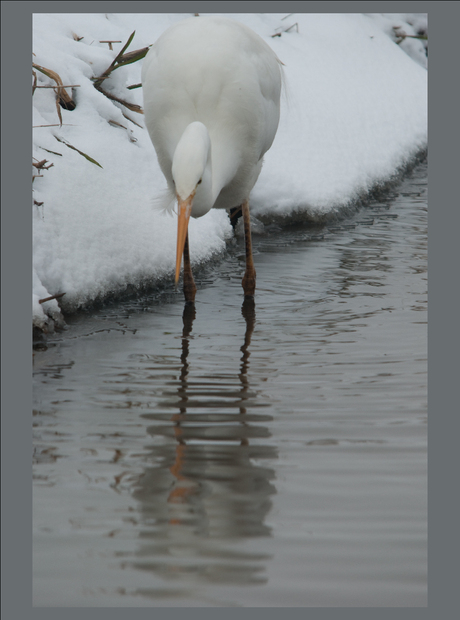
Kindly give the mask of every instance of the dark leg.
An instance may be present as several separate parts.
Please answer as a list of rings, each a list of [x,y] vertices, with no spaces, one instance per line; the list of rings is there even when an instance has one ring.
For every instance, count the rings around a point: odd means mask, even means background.
[[[245,297],[253,297],[255,292],[256,272],[254,266],[252,252],[252,247],[250,223],[249,201],[245,200],[242,207],[245,237],[246,261],[246,270],[242,281]]]
[[[188,303],[194,303],[197,288],[196,287],[193,276],[190,261],[188,237],[188,231],[187,233],[185,241],[183,257],[184,257],[184,272],[183,277],[184,285],[183,289],[184,291],[185,301]]]
[[[229,214],[230,222],[234,230],[236,226],[238,221],[238,220],[242,215],[242,206],[240,205],[239,207],[235,207],[230,209]]]

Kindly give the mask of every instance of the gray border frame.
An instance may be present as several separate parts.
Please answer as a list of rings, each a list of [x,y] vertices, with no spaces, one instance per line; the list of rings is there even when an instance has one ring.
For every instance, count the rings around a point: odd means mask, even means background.
[[[307,614],[313,618],[392,618],[449,618],[459,606],[456,600],[458,529],[456,505],[458,406],[454,386],[458,373],[458,292],[454,275],[458,260],[459,203],[454,186],[458,170],[459,136],[457,82],[458,49],[456,43],[460,12],[460,3],[442,1],[332,2],[252,1],[238,2],[144,2],[133,0],[129,2],[5,2],[1,2],[2,100],[1,266],[2,314],[2,452],[2,618],[61,619],[126,618],[128,612],[132,618],[175,618],[182,610],[162,608],[32,608],[31,569],[31,311],[30,295],[31,287],[32,238],[30,211],[30,171],[29,164],[31,135],[30,116],[30,83],[28,78],[32,48],[31,35],[31,17],[34,12],[116,12],[121,13],[166,12],[425,12],[429,14],[430,57],[429,62],[429,134],[429,444],[430,465],[429,478],[429,608],[329,608],[289,609],[286,613],[294,618]],[[277,609],[222,609],[217,612],[225,617],[279,616]],[[210,617],[216,613],[214,609],[186,610],[193,617]]]

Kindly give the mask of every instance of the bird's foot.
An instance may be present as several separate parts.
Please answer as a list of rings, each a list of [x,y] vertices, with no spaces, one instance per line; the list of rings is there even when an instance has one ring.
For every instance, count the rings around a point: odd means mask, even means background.
[[[256,284],[256,273],[254,269],[250,270],[246,270],[242,281],[242,285],[244,292],[245,297],[254,297]]]
[[[194,304],[197,288],[194,281],[193,276],[187,278],[184,273],[184,284],[183,289],[185,300],[187,304]]]
[[[243,215],[242,211],[242,207],[240,204],[240,206],[233,208],[231,208],[229,214],[230,222],[233,228],[234,230],[236,226],[239,218]]]

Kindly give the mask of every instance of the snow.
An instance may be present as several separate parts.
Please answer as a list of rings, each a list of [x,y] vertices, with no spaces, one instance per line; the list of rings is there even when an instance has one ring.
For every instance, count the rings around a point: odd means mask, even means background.
[[[129,289],[157,284],[173,275],[175,258],[176,219],[158,210],[166,185],[141,116],[97,92],[91,79],[102,75],[133,31],[137,32],[127,52],[151,45],[168,26],[190,15],[175,14],[35,14],[33,36],[34,63],[57,72],[65,85],[79,85],[71,91],[77,107],[72,111],[61,109],[61,127],[53,89],[36,88],[33,99],[33,158],[53,167],[34,171],[34,239],[33,324],[46,332],[63,323],[58,305],[68,312]],[[333,214],[394,175],[427,146],[427,65],[424,41],[399,34],[414,35],[427,29],[426,14],[237,14],[228,16],[246,24],[266,40],[284,64],[285,84],[279,129],[251,198],[251,213],[261,220],[272,217],[315,219]],[[192,262],[197,264],[223,252],[233,233],[226,212],[213,210],[202,218],[189,222]],[[127,86],[140,83],[141,61],[114,70],[103,88],[122,99],[142,106],[142,89],[127,90]],[[37,86],[55,84],[50,78],[37,71]],[[39,304],[39,300],[64,292],[64,298]],[[119,41],[112,52],[105,40]]]

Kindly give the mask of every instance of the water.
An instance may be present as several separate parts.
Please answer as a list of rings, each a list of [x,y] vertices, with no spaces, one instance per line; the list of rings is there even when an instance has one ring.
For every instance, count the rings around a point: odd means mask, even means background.
[[[199,271],[196,311],[184,307],[180,294],[132,301],[71,318],[68,330],[51,338],[47,349],[34,352],[34,606],[369,606],[426,606],[427,562],[426,292],[427,242],[426,165],[421,164],[384,202],[374,203],[346,221],[320,229],[286,229],[255,236],[257,283],[255,304],[243,303],[241,280],[244,258],[241,239],[234,242],[224,260]]]

